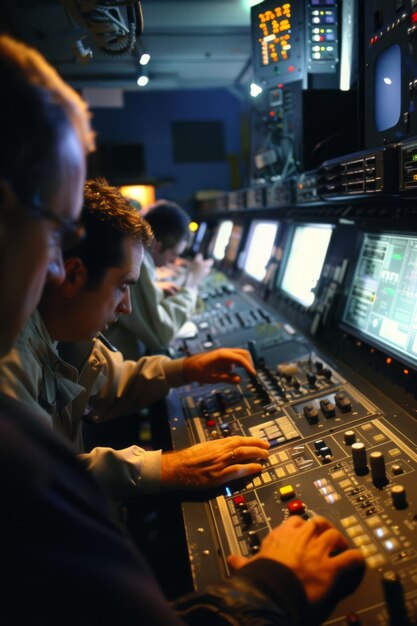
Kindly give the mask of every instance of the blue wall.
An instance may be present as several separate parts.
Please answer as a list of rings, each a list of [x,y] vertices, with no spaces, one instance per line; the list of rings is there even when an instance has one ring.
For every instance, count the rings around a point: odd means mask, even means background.
[[[244,104],[226,89],[203,90],[136,92],[124,92],[125,104],[124,109],[93,109],[93,124],[98,134],[99,141],[119,143],[143,143],[145,151],[146,177],[160,180],[173,179],[173,183],[157,188],[157,197],[174,200],[186,207],[190,205],[194,192],[203,189],[229,190],[231,186],[229,161],[197,163],[175,163],[173,157],[173,148],[171,140],[171,121],[221,120],[224,124],[225,155],[241,155],[241,116],[244,111]]]

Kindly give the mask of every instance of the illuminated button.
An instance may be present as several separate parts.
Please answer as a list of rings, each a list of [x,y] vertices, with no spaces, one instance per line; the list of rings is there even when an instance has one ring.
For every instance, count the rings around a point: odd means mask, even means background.
[[[383,555],[379,554],[370,557],[366,559],[367,565],[371,568],[377,568],[383,565],[386,561],[386,560]]]
[[[290,485],[285,485],[279,489],[279,492],[281,500],[283,501],[291,499],[295,496],[294,488]]]
[[[283,462],[288,461],[289,459],[288,453],[285,451],[281,451],[283,452],[278,452],[278,456],[280,461]]]
[[[207,427],[214,427],[216,424],[215,420],[211,419],[208,419],[206,422]]]
[[[290,463],[285,466],[287,472],[291,475],[296,473],[297,471],[297,470],[293,463]]]
[[[354,543],[356,547],[358,547],[369,544],[371,541],[369,536],[365,534],[363,534],[353,538],[353,543]]]
[[[349,526],[346,530],[348,536],[352,538],[357,536],[363,534],[363,530],[362,526],[358,524],[353,524],[355,525]]]
[[[356,517],[352,515],[353,516],[349,516],[340,520],[341,523],[344,528],[348,528],[353,525],[357,524],[357,519]]]
[[[333,493],[325,496],[326,503],[327,501],[329,504],[333,504],[337,501],[341,499],[341,496],[337,493],[335,492]]]
[[[353,485],[352,480],[348,478],[339,482],[340,487],[345,490],[348,489],[350,489]]]
[[[295,499],[290,502],[287,505],[288,510],[290,515],[299,515],[304,513],[305,509],[305,507],[301,500],[297,499]]]
[[[390,530],[385,526],[380,526],[382,527],[377,528],[374,530],[374,534],[380,539],[381,539],[391,534]]]
[[[257,487],[261,486],[262,482],[260,478],[258,477],[257,477],[253,479],[253,484],[256,488]]]
[[[233,496],[233,501],[235,505],[236,506],[237,506],[245,502],[245,499],[243,495],[239,495],[234,497]]]
[[[367,558],[374,555],[378,552],[378,549],[375,544],[371,543],[370,544],[360,545],[360,550],[362,554],[365,558]]]
[[[275,469],[276,474],[278,479],[285,477],[286,473],[284,469],[281,467]]]
[[[400,545],[399,541],[395,538],[391,538],[386,540],[383,542],[383,545],[387,551],[391,551],[398,550],[400,549]]]
[[[371,518],[366,520],[367,525],[372,528],[374,528],[378,527],[382,525],[382,519],[378,516],[374,516]]]
[[[272,479],[271,478],[270,474],[266,472],[267,473],[262,474],[262,479],[265,484],[270,483]],[[254,483],[255,485],[255,481],[254,479]]]

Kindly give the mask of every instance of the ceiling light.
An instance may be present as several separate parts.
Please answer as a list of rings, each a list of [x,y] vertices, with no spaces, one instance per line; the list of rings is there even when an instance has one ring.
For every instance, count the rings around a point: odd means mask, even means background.
[[[140,65],[147,65],[150,60],[150,55],[147,53],[142,53],[140,58],[139,61]]]
[[[147,85],[149,81],[149,79],[147,76],[143,75],[141,75],[137,80],[137,82],[138,86],[143,87]]]

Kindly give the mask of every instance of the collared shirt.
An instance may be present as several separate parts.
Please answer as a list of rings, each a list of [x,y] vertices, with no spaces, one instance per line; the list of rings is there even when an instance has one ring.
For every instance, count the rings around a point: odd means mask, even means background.
[[[28,405],[40,419],[65,435],[72,442],[76,452],[83,453],[82,428],[82,418],[89,408],[93,409],[97,420],[105,420],[132,413],[165,397],[171,388],[184,384],[182,359],[172,360],[164,356],[145,357],[136,361],[125,361],[120,353],[113,353],[98,340],[94,340],[87,351],[88,356],[79,369],[64,361],[57,352],[57,343],[52,341],[38,310],[31,317],[19,337],[14,348],[0,360],[0,393],[13,397]],[[136,445],[123,450],[115,450],[108,448],[96,448],[89,453],[80,455],[96,478],[115,499],[123,499],[135,490],[143,492],[158,492],[160,484],[160,451],[146,451]],[[74,354],[78,349],[78,344],[74,344]]]

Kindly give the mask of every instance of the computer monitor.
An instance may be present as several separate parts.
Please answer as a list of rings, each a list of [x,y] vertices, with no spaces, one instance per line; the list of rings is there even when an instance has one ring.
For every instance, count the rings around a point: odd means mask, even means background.
[[[239,250],[242,239],[244,229],[242,224],[234,224],[231,232],[228,244],[226,248],[224,260],[229,266],[235,263]]]
[[[320,277],[333,230],[331,225],[316,225],[300,224],[295,226],[289,250],[280,280],[279,289],[297,302],[307,307],[311,306],[315,299],[315,290]]]
[[[264,279],[267,269],[267,264],[270,259],[278,230],[278,223],[271,221],[264,221],[256,220],[251,224],[245,248],[242,266],[244,272],[249,276],[260,282]]]
[[[346,327],[358,336],[417,367],[417,235],[377,234],[365,233],[349,291],[342,320],[342,326]]]
[[[229,220],[221,222],[216,229],[215,233],[212,240],[210,244],[209,252],[211,256],[213,256],[216,261],[221,261],[224,259],[225,253],[226,248],[229,242],[233,226],[233,222]]]

